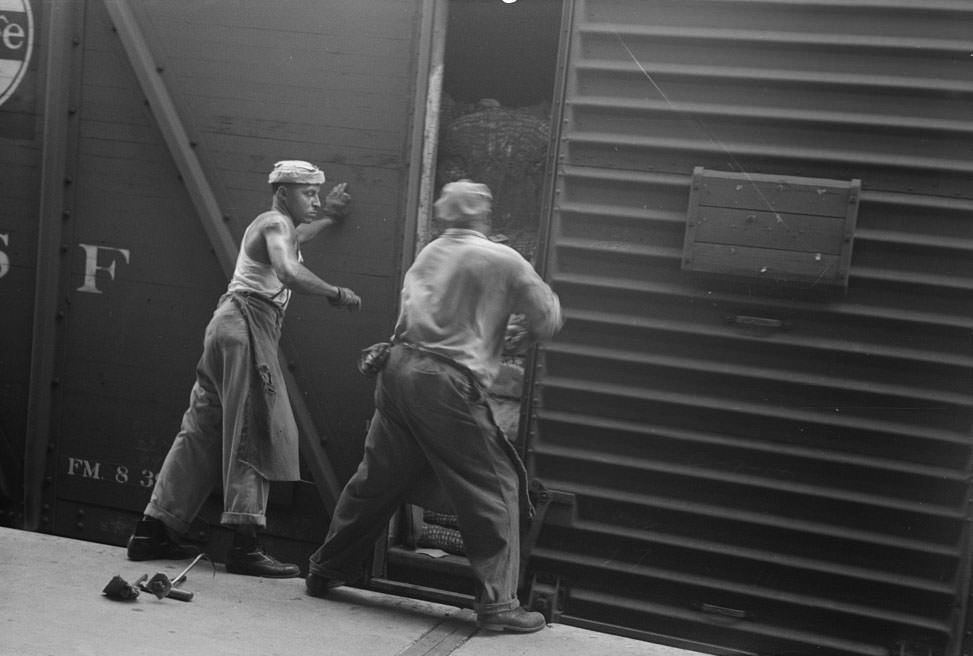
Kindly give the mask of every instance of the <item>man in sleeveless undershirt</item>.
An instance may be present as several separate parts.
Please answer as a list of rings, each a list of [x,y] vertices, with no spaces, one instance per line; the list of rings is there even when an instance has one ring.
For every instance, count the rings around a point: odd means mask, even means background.
[[[303,263],[299,246],[345,216],[350,199],[344,183],[334,187],[322,202],[319,195],[325,176],[319,168],[305,161],[289,160],[276,163],[268,178],[272,195],[271,209],[257,216],[244,233],[233,276],[206,329],[196,377],[180,429],[164,461],[143,516],[129,540],[127,553],[129,560],[178,559],[193,555],[193,548],[179,542],[214,487],[222,485],[224,507],[219,523],[234,530],[233,542],[225,560],[227,572],[275,578],[298,577],[299,566],[279,561],[264,551],[256,532],[265,526],[270,482],[299,480],[298,434],[278,358],[278,344],[285,312],[293,292],[323,297],[333,306],[354,311],[361,308],[361,300],[351,289],[334,285],[313,274]]]

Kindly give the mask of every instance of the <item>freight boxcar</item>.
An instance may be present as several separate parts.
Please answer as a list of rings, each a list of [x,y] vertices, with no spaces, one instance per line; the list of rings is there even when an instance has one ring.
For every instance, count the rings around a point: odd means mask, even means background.
[[[269,202],[265,176],[275,160],[300,157],[320,163],[331,181],[347,181],[355,198],[353,217],[304,250],[310,268],[364,296],[361,314],[342,314],[308,298],[295,298],[287,319],[281,353],[301,433],[303,481],[274,487],[267,540],[273,552],[303,563],[322,537],[338,490],[356,465],[371,408],[371,383],[354,371],[359,349],[388,337],[395,316],[399,280],[418,248],[436,234],[429,207],[442,182],[468,175],[489,182],[496,194],[497,235],[532,260],[560,294],[568,322],[553,344],[505,359],[505,379],[492,393],[505,429],[527,460],[538,504],[523,568],[523,601],[558,621],[721,654],[952,655],[968,652],[973,366],[973,3],[963,0],[283,0],[271,3],[237,0],[0,0],[0,503],[3,525],[122,545],[147,496],[185,405],[204,327],[225,284],[242,230]],[[437,509],[404,505],[372,557],[369,588],[467,606],[471,587],[462,541]],[[227,544],[214,498],[192,529],[217,555]]]

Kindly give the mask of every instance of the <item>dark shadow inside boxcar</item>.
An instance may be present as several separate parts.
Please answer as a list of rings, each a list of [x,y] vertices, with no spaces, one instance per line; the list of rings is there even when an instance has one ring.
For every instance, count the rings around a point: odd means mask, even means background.
[[[551,125],[551,111],[559,44],[562,0],[536,0],[509,4],[496,0],[452,0],[448,7],[434,193],[447,183],[466,177],[489,185],[494,197],[492,240],[507,244],[532,261],[536,255]],[[416,592],[411,586],[468,594],[472,589],[463,543],[448,501],[433,493],[422,505],[407,505],[390,525],[391,548],[377,559],[374,573],[398,591]],[[526,446],[519,430],[526,353],[509,349],[504,352],[500,377],[489,392],[497,424],[523,454]],[[447,595],[443,600],[458,601]]]

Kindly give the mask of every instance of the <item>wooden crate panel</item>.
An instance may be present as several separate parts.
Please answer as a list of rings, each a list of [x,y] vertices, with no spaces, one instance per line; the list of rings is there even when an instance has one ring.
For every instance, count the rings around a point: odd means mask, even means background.
[[[843,218],[832,218],[780,212],[701,207],[696,232],[696,241],[731,244],[746,243],[756,247],[807,252],[813,251],[831,254],[840,254],[843,243]]]
[[[682,261],[683,270],[699,273],[738,276],[753,279],[818,283],[846,287],[857,213],[860,182],[789,176],[711,171],[697,166],[693,172]]]

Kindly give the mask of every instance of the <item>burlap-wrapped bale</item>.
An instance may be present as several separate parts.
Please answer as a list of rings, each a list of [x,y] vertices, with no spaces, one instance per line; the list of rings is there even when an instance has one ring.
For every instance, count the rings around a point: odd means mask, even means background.
[[[526,230],[535,232],[539,220],[541,193],[550,129],[549,120],[534,108],[526,109],[504,108],[489,100],[480,102],[474,111],[460,115],[443,128],[440,136],[438,186],[464,177],[487,184],[493,192],[494,202],[493,211],[494,231],[514,236]]]

